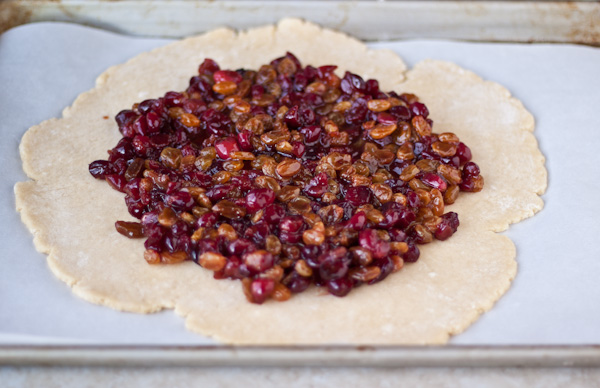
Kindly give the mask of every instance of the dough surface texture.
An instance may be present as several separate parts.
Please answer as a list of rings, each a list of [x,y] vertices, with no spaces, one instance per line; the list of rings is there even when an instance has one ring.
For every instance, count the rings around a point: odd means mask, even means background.
[[[15,185],[17,210],[33,235],[36,248],[47,255],[51,272],[72,287],[74,293],[86,300],[121,310],[145,314],[171,308],[186,319],[186,328],[231,344],[440,344],[464,330],[505,293],[516,273],[515,246],[507,237],[496,233],[540,210],[547,177],[543,158],[533,134],[534,119],[502,86],[485,80],[451,63],[427,60],[408,71],[400,58],[391,51],[368,49],[363,43],[339,33],[291,18],[277,24],[238,33],[222,28],[145,53],[100,75],[95,88],[79,96],[71,107],[65,108],[62,119],[51,119],[29,129],[19,145],[24,169],[31,180]],[[88,163],[104,158],[121,137],[113,120],[102,119],[145,99],[158,97],[170,90],[183,90],[205,56],[214,59],[224,68],[253,68],[292,51],[304,65],[337,64],[341,73],[348,69],[366,78],[379,79],[382,90],[415,93],[429,107],[436,132],[454,132],[473,150],[473,159],[480,167],[486,183],[482,193],[461,193],[457,202],[446,210],[458,212],[461,224],[452,239],[421,246],[421,259],[373,286],[361,287],[343,299],[324,294],[314,287],[284,303],[270,301],[261,306],[247,303],[239,281],[213,280],[212,273],[191,262],[175,265],[147,265],[142,240],[130,240],[115,232],[115,220],[133,220],[127,211],[122,195],[89,174]]]

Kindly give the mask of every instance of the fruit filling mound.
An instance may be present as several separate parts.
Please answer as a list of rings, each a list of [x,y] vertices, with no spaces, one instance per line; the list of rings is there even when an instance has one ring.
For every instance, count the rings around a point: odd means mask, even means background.
[[[484,181],[468,147],[452,132],[434,133],[428,109],[414,94],[380,91],[378,81],[347,72],[341,79],[335,72],[337,66],[305,67],[291,52],[255,70],[221,70],[217,62],[206,58],[184,92],[169,91],[161,98],[145,100],[115,115],[122,138],[105,159],[90,163],[89,173],[124,194],[128,212],[140,222],[116,221],[116,231],[130,238],[145,238],[145,260],[150,264],[174,264],[189,260],[213,272],[216,279],[240,279],[247,301],[260,304],[269,299],[284,301],[314,284],[341,298],[358,286],[374,284],[420,258],[419,245],[450,238],[460,224],[456,212],[445,212],[445,206],[454,203],[460,191],[475,192],[482,190]]]

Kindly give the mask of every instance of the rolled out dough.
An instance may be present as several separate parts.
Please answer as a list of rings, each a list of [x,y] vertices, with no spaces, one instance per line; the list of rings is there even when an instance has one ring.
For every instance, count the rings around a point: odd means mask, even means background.
[[[547,179],[544,160],[533,135],[534,119],[505,89],[451,63],[427,60],[408,71],[400,58],[390,51],[369,50],[364,44],[345,35],[294,19],[285,19],[278,24],[237,33],[228,29],[220,29],[145,53],[100,75],[95,88],[79,96],[71,107],[64,110],[62,119],[51,119],[29,129],[19,145],[25,171],[31,180],[15,185],[17,207],[31,232],[38,250],[48,255],[48,264],[55,275],[72,287],[74,293],[88,301],[126,311],[148,313],[171,308],[185,318],[187,328],[227,343],[246,344],[444,344],[450,336],[461,332],[506,292],[516,272],[515,247],[509,239],[496,233],[540,210]],[[223,68],[254,68],[289,51],[294,52],[304,64],[320,65],[331,64],[380,81],[383,90],[416,93],[429,108],[436,132],[454,131],[471,148],[485,178],[485,188],[478,194],[463,194],[449,209],[458,213],[462,224],[452,239],[421,246],[421,259],[378,284],[358,289],[343,299],[321,294],[315,287],[285,303],[271,301],[260,306],[247,303],[239,281],[213,280],[212,273],[190,262],[178,265],[150,266],[143,259],[143,242],[122,237],[114,230],[114,221],[130,219],[122,195],[89,175],[88,164],[105,156],[121,137],[113,121],[103,119],[143,99],[161,96],[168,90],[183,90],[205,56],[215,59]]]

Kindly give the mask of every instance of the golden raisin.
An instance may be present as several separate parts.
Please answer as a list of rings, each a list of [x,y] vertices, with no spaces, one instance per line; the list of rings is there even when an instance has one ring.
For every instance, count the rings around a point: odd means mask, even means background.
[[[215,252],[204,252],[198,259],[198,263],[203,267],[214,272],[222,270],[225,266],[227,261],[226,257],[222,255]]]
[[[225,95],[230,95],[236,92],[237,88],[237,84],[235,82],[231,81],[224,81],[214,84],[213,86],[213,91],[220,94]]]
[[[312,276],[313,272],[312,268],[303,260],[302,259],[297,261],[294,267],[294,270],[300,275],[304,277],[308,277]]]
[[[426,119],[421,116],[414,116],[411,121],[412,124],[417,133],[422,137],[425,136],[430,136],[432,132],[430,124],[426,121]]]
[[[303,242],[307,245],[322,245],[325,239],[325,235],[323,231],[318,231],[314,229],[309,229],[303,232]]]
[[[397,124],[377,124],[371,131],[370,129],[369,135],[374,139],[382,139],[387,136],[391,135],[397,128]]]
[[[431,145],[432,151],[442,157],[451,157],[455,155],[457,149],[457,145],[454,144],[437,141],[438,142],[435,142]]]
[[[158,221],[160,225],[169,228],[175,224],[178,220],[178,218],[175,212],[169,207],[165,207],[158,216]]]
[[[234,228],[230,225],[226,223],[224,223],[219,226],[218,230],[218,234],[219,236],[223,236],[226,240],[231,241],[236,240],[238,237],[237,233]]]
[[[200,125],[200,121],[198,117],[190,113],[182,113],[178,118],[181,123],[185,126],[190,127],[197,127]]]
[[[273,293],[271,295],[272,298],[277,301],[280,302],[286,301],[290,299],[292,295],[292,293],[287,287],[280,283],[276,283],[274,287]]]
[[[160,155],[160,160],[165,167],[173,169],[178,169],[180,165],[182,157],[182,152],[178,149],[170,147],[165,147],[162,151]]]
[[[412,164],[403,169],[403,170],[399,176],[400,179],[404,181],[410,181],[418,175],[420,171],[419,169],[416,165]]]
[[[167,252],[169,251],[165,251],[161,253],[161,262],[165,264],[176,264],[185,261],[188,257],[186,252],[182,251],[178,251],[173,253]]]
[[[288,179],[299,173],[302,167],[301,163],[294,159],[285,159],[277,165],[276,171],[283,179]]]
[[[148,263],[149,264],[159,264],[161,261],[161,254],[156,251],[151,249],[147,249],[144,253],[144,258]]]
[[[375,112],[382,112],[387,110],[391,107],[391,103],[387,100],[379,99],[368,100],[367,105],[368,109]]]
[[[376,266],[370,266],[368,267],[362,267],[350,270],[348,275],[353,279],[362,282],[368,282],[378,277],[381,273],[381,269]]]
[[[438,139],[443,142],[450,143],[457,143],[460,141],[458,137],[454,133],[450,132],[445,132],[438,135]]]

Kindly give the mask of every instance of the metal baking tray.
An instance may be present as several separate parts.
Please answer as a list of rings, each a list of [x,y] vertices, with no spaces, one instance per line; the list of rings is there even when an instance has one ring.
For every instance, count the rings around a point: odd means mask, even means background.
[[[61,1],[2,2],[0,15],[11,16],[0,20],[3,27],[29,22],[66,21],[131,35],[169,38],[185,36],[223,25],[244,28],[275,22],[284,16],[298,16],[370,41],[384,41],[396,39],[421,39],[408,42],[407,47],[415,49],[440,42],[422,39],[452,39],[482,43],[476,44],[444,42],[457,50],[455,61],[487,78],[503,83],[512,91],[522,92],[517,86],[477,67],[482,65],[462,45],[470,45],[478,55],[490,54],[501,45],[489,45],[485,42],[547,42],[600,44],[600,5],[595,2],[472,2],[450,1],[437,2],[397,1],[322,2],[244,1],[207,2],[201,1]],[[543,325],[531,327],[525,334],[510,330],[510,313],[505,296],[496,307],[470,329],[471,341],[461,341],[459,336],[447,346],[424,347],[380,346],[373,347],[339,346],[244,347],[197,343],[185,346],[186,336],[172,343],[168,340],[150,345],[116,341],[110,334],[102,335],[92,341],[48,340],[39,331],[29,337],[26,329],[10,340],[0,336],[0,365],[216,366],[354,366],[415,367],[420,366],[459,367],[503,367],[518,366],[541,367],[576,366],[600,366],[600,336],[578,334],[541,341],[536,340],[535,332],[553,332]],[[15,171],[3,178],[5,221],[2,226],[2,243],[9,247],[0,260],[9,265],[17,257],[33,261],[29,268],[39,267],[33,278],[47,272],[44,286],[57,287],[61,298],[72,298],[66,286],[52,278],[43,262],[43,256],[35,252],[30,242],[13,243],[14,230],[27,233],[16,214],[8,183],[24,179],[16,150],[20,137],[27,127],[49,117],[58,116],[62,107],[69,105],[75,96],[55,90],[58,102],[29,116],[29,121],[11,121],[13,116],[6,114],[2,132],[11,141],[2,141],[3,164]],[[507,234],[515,241],[519,250],[517,259],[525,276],[533,276],[530,266],[541,264],[523,262],[533,253],[527,240],[534,240],[537,227],[546,221],[542,217],[513,226]],[[536,134],[549,161],[561,147],[552,140],[556,133],[541,133],[552,118],[534,111],[539,124]],[[4,327],[14,327],[12,304],[2,305],[2,286],[0,282],[0,335]],[[491,320],[498,326],[505,326],[505,336],[490,337],[484,326]],[[584,245],[593,259],[600,257],[598,242],[587,239]],[[591,217],[584,220],[588,238],[600,229]],[[599,103],[589,100],[580,113],[592,115]],[[591,290],[586,307],[600,301],[599,291]],[[574,307],[568,312],[580,321],[588,314]],[[547,314],[551,310],[550,301],[542,299],[544,295],[535,293]],[[592,215],[600,208],[590,202],[591,194],[583,199]],[[93,87],[93,77],[77,87],[80,92]],[[600,136],[591,133],[588,146],[600,145]],[[570,292],[577,284],[556,285],[560,292]],[[592,311],[588,324],[597,328],[598,314]],[[587,48],[593,61],[597,60],[598,49]],[[23,302],[33,301],[36,297],[24,291]],[[557,46],[530,46],[552,52]],[[600,162],[597,155],[588,155],[589,163]],[[559,46],[576,53],[582,47]],[[519,45],[517,51],[525,53],[529,46]],[[550,189],[555,185],[550,164]],[[20,314],[22,318],[35,319],[35,314]],[[591,283],[586,276],[580,286],[587,287]],[[6,40],[0,40],[0,50],[6,49]],[[5,92],[0,101],[5,102],[11,97]],[[582,327],[566,325],[567,329],[576,331]],[[20,61],[17,57],[11,69],[17,69]],[[554,197],[545,196],[549,208]],[[96,75],[107,66],[98,64]],[[569,84],[572,74],[566,74],[565,85]],[[24,102],[23,114],[32,106]],[[594,173],[594,169],[583,167],[585,173]],[[85,303],[75,299],[76,309]],[[566,85],[560,95],[570,92]],[[27,282],[29,277],[23,274],[22,281]],[[531,101],[520,95],[527,105]],[[564,275],[572,279],[567,268]],[[536,93],[552,93],[539,89]],[[530,298],[522,303],[534,303]],[[161,321],[168,318],[149,318]],[[530,333],[533,340],[525,340]],[[154,40],[147,49],[157,44]]]

